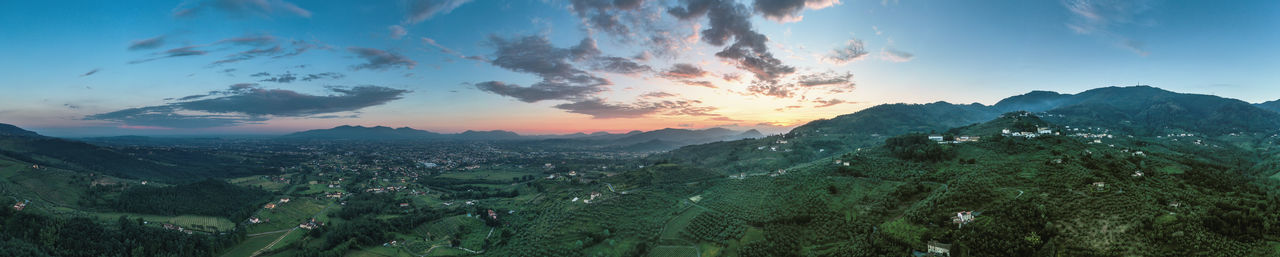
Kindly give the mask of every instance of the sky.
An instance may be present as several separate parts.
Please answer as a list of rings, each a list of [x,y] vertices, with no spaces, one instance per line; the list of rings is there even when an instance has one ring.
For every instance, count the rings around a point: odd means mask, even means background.
[[[0,109],[0,121],[52,136],[279,134],[344,125],[407,127],[449,133],[470,130],[505,130],[531,134],[721,127],[778,133],[812,120],[830,118],[880,104],[937,102],[993,104],[1003,98],[1041,89],[1071,94],[1098,87],[1146,84],[1177,92],[1212,94],[1257,103],[1280,98],[1280,1],[1125,1],[1079,0],[1046,1],[784,0],[542,0],[531,1],[461,0],[311,1],[307,0],[235,0],[137,1],[0,1]]]

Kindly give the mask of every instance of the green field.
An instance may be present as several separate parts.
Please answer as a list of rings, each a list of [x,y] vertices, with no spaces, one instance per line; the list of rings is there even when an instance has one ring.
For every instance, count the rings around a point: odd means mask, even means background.
[[[261,209],[253,216],[268,221],[257,224],[251,224],[247,226],[247,232],[250,234],[286,229],[294,227],[311,218],[324,209],[327,204],[326,200],[318,200],[307,198],[293,198],[289,203],[279,203],[276,200],[277,207],[273,209]]]
[[[281,235],[278,233],[276,234],[271,234],[247,238],[221,255],[224,257],[240,257],[249,256],[276,240]]]
[[[463,171],[451,171],[437,176],[443,178],[466,179],[479,179],[500,182],[512,182],[512,179],[532,175],[538,176],[542,173],[531,172],[524,170],[512,170],[504,169],[502,170],[485,170]]]
[[[653,257],[696,257],[700,255],[697,249],[691,246],[658,246],[651,251],[648,256]]]
[[[265,179],[261,176],[254,175],[256,176],[250,176],[230,179],[228,182],[236,185],[250,187],[260,187],[264,190],[275,192],[280,191],[288,187],[289,184],[281,183]]]
[[[198,230],[203,230],[194,226],[197,225],[207,227],[212,227],[218,230],[223,231],[234,229],[235,223],[226,218],[218,217],[191,215],[167,216],[143,214],[108,212],[102,212],[98,213],[90,213],[100,221],[105,222],[114,222],[121,216],[127,216],[129,220],[139,218],[151,223],[167,223],[177,225],[186,228],[192,228]]]

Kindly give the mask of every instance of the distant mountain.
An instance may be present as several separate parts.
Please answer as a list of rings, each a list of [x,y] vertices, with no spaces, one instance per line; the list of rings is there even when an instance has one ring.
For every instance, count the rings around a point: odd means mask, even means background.
[[[1043,112],[1063,105],[1072,95],[1062,94],[1050,91],[1033,91],[1026,94],[1005,98],[995,104],[994,107],[1002,112],[1022,111],[1037,112]]]
[[[539,135],[527,136],[504,130],[480,131],[470,130],[455,134],[445,134],[409,128],[393,128],[382,126],[369,127],[344,125],[335,128],[311,130],[294,133],[279,137],[281,139],[328,140],[453,140],[476,141],[540,141],[545,144],[558,145],[587,145],[601,147],[610,147],[630,149],[644,149],[639,151],[667,150],[690,144],[698,144],[719,141],[764,137],[758,130],[738,131],[721,128],[714,128],[699,130],[677,129],[670,128],[645,132],[633,131],[623,134],[616,134],[604,132],[597,132],[589,134],[579,133],[560,135]],[[644,145],[631,147],[640,144]]]
[[[1265,103],[1254,104],[1254,106],[1264,109],[1276,112],[1280,112],[1280,100],[1272,100],[1274,101],[1263,102]]]
[[[360,140],[394,140],[417,139],[431,139],[444,137],[438,133],[405,127],[399,128],[392,128],[383,126],[369,127],[344,125],[328,129],[320,129],[297,132],[283,136],[280,138],[295,139],[326,139],[330,140],[337,139]]]
[[[40,136],[38,133],[26,130],[13,125],[8,124],[0,123],[0,136],[18,136],[35,137]]]
[[[83,142],[44,136],[3,123],[0,127],[0,159],[7,159],[46,167],[79,172],[105,174],[117,177],[173,181],[195,180],[203,178],[241,176],[264,173],[264,171],[245,168],[242,164],[255,161],[190,150],[153,151],[131,152],[120,149],[95,145]],[[284,158],[264,157],[268,159],[282,159]]]

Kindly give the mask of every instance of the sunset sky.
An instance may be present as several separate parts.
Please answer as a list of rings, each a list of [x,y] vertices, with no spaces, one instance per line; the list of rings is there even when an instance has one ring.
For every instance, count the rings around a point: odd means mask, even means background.
[[[1003,1],[699,0],[375,1],[215,0],[207,1],[2,1],[0,10],[0,121],[54,136],[277,134],[342,125],[410,127],[441,132],[502,129],[528,134],[722,127],[780,132],[813,119],[829,118],[885,103],[923,103],[939,101],[992,104],[1002,98],[1037,89],[1073,93],[1097,87],[1145,84],[1179,92],[1214,94],[1256,103],[1280,98],[1280,1]]]

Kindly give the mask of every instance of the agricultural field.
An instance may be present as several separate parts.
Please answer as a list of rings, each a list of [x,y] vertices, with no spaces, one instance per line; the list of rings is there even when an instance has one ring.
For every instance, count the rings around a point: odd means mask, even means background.
[[[246,225],[247,232],[250,234],[293,228],[313,217],[328,218],[320,212],[330,205],[336,205],[327,200],[321,200],[305,198],[291,198],[289,202],[285,203],[279,203],[279,201],[273,201],[277,206],[272,209],[268,209],[264,208],[257,211],[253,217],[256,217],[264,222],[256,224],[250,224]]]

